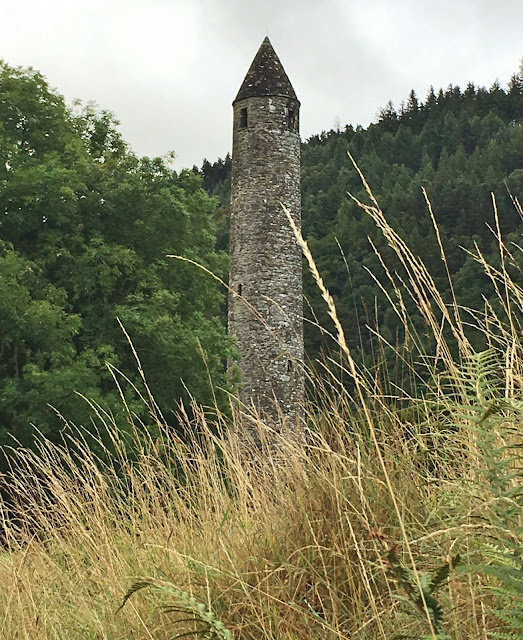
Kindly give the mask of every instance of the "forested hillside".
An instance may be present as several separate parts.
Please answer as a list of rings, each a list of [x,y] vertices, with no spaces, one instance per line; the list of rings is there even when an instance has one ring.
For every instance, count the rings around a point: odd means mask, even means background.
[[[116,368],[144,393],[136,360],[118,321],[125,327],[137,353],[152,394],[168,422],[176,422],[172,413],[179,398],[187,398],[187,388],[199,402],[213,403],[209,379],[219,388],[225,386],[223,360],[229,351],[225,329],[218,316],[223,293],[211,278],[191,265],[165,257],[169,254],[179,254],[197,260],[224,277],[229,264],[225,252],[215,252],[214,204],[191,171],[175,173],[163,159],[137,158],[123,141],[110,114],[90,107],[70,109],[39,73],[0,65],[0,443],[13,443],[11,436],[28,443],[33,426],[55,439],[64,425],[55,410],[76,424],[90,428],[91,409],[76,391],[116,416],[125,411],[120,392],[126,397],[128,408],[147,420],[142,403],[135,403],[136,395],[120,373],[115,374],[121,385],[120,391],[112,378]]]
[[[69,108],[39,73],[1,64],[0,73],[0,441],[30,441],[33,425],[54,438],[63,424],[58,412],[77,424],[89,424],[89,409],[77,390],[115,415],[125,411],[119,393],[125,395],[130,409],[145,418],[130,384],[118,388],[112,375],[125,375],[143,391],[138,365],[118,319],[129,333],[151,391],[168,422],[177,422],[171,411],[179,398],[187,398],[187,388],[201,403],[214,403],[210,380],[217,389],[225,387],[224,363],[229,350],[223,314],[224,292],[212,279],[191,265],[165,257],[177,253],[197,260],[226,278],[230,157],[176,174],[165,160],[136,157],[121,138],[113,115],[88,106]],[[368,129],[348,127],[314,136],[302,144],[303,230],[335,302],[351,346],[369,366],[387,358],[396,363],[393,350],[384,350],[368,328],[379,332],[392,347],[411,349],[413,339],[430,352],[433,336],[427,331],[412,299],[404,298],[411,330],[406,342],[404,326],[374,278],[388,291],[392,290],[383,265],[401,278],[404,270],[373,221],[347,194],[347,190],[366,203],[369,198],[347,152],[355,158],[392,226],[425,261],[443,295],[452,301],[446,269],[450,271],[459,303],[466,307],[481,308],[493,295],[493,284],[467,250],[477,247],[495,262],[500,249],[490,228],[496,226],[491,191],[496,195],[499,224],[506,242],[521,236],[522,223],[510,198],[523,193],[523,67],[506,88],[456,87],[429,93],[422,103],[413,93],[397,112],[390,103]],[[332,345],[313,323],[328,327],[330,323],[315,287],[307,273],[307,349],[312,360]],[[427,189],[448,261],[443,263],[422,188]],[[517,250],[509,267],[517,280],[520,256]],[[471,338],[479,349],[484,346],[471,328]]]
[[[378,122],[366,128],[350,126],[311,137],[302,145],[302,200],[303,230],[327,285],[333,295],[351,346],[364,356],[369,364],[377,361],[378,344],[366,327],[376,330],[394,347],[403,345],[405,338],[403,325],[369,271],[390,291],[391,285],[373,245],[391,273],[404,274],[401,265],[370,217],[348,196],[347,191],[368,204],[369,198],[348,154],[353,156],[385,213],[388,222],[424,261],[445,298],[451,302],[448,278],[422,188],[426,191],[432,205],[458,301],[465,307],[480,308],[493,293],[493,283],[484,276],[482,267],[463,248],[473,251],[475,245],[495,262],[499,247],[491,230],[496,224],[491,193],[495,193],[501,231],[509,244],[512,237],[520,237],[523,226],[510,197],[523,197],[523,66],[505,89],[497,84],[487,89],[470,84],[463,90],[455,85],[436,92],[431,88],[425,100],[420,102],[413,91],[398,111],[390,103],[380,111]],[[221,204],[218,215],[220,243],[226,247],[230,162],[230,157],[212,164],[205,160],[199,172],[209,193],[218,197]],[[405,299],[413,332],[427,351],[431,351],[431,340],[412,300]],[[306,274],[306,294],[321,326],[330,327],[329,320],[312,279]],[[306,336],[308,353],[313,358],[330,343],[309,323]],[[471,329],[471,338],[480,349],[479,339]],[[309,320],[315,318],[306,305]]]

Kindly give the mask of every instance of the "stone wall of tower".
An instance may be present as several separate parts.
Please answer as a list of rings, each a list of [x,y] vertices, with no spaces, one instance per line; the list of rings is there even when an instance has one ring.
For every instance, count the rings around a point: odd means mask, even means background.
[[[257,96],[235,101],[234,111],[231,195],[230,246],[232,260],[230,286],[238,295],[231,294],[229,298],[229,332],[234,335],[241,358],[239,364],[241,375],[240,401],[247,408],[253,406],[279,428],[284,423],[289,430],[300,429],[300,417],[304,393],[303,362],[303,313],[301,252],[281,205],[285,205],[299,227],[301,218],[300,175],[299,101],[284,96]]]

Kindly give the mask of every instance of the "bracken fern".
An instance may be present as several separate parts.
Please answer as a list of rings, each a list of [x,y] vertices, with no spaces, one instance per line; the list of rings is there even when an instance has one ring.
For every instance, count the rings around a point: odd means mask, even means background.
[[[394,579],[406,595],[394,594],[394,599],[414,606],[423,622],[425,618],[425,607],[428,609],[435,637],[439,640],[446,640],[450,638],[444,631],[443,620],[443,609],[436,595],[437,590],[447,581],[451,567],[455,567],[461,561],[459,556],[452,557],[450,562],[446,562],[430,572],[418,570],[418,579],[411,568],[404,565],[401,561],[395,549],[391,548],[387,554],[387,559],[389,566],[389,575]],[[396,635],[395,640],[412,637],[404,635]],[[434,634],[423,637],[434,639]]]
[[[191,616],[178,621],[180,623],[193,622],[197,628],[191,631],[180,633],[173,637],[177,638],[193,636],[199,636],[206,640],[233,640],[233,635],[206,605],[187,592],[178,588],[170,582],[152,578],[144,578],[135,582],[125,594],[123,601],[118,610],[119,611],[134,594],[143,589],[150,588],[162,595],[167,595],[172,599],[172,603],[159,607],[166,613],[179,613]]]
[[[498,606],[493,612],[503,624],[503,629],[492,631],[490,635],[496,638],[523,639],[523,487],[521,483],[522,465],[520,427],[523,414],[523,402],[504,397],[499,358],[493,349],[469,357],[462,366],[461,373],[455,381],[462,395],[462,402],[455,412],[455,417],[473,434],[478,460],[475,480],[481,485],[483,497],[486,489],[491,496],[476,515],[486,519],[496,532],[495,544],[482,544],[481,549],[481,562],[473,568],[494,579],[486,589],[497,596]]]

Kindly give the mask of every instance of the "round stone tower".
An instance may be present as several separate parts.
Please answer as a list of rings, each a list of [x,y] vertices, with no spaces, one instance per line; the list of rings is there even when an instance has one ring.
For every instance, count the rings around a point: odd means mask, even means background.
[[[240,357],[238,364],[241,373],[240,400],[242,411],[253,409],[261,414],[274,428],[295,434],[300,432],[304,389],[303,362],[303,315],[301,251],[282,206],[287,208],[299,228],[301,223],[300,170],[299,101],[284,69],[269,40],[265,38],[256,55],[233,104],[234,111],[231,191],[230,244],[232,263],[230,276],[229,317],[229,331],[235,338]],[[246,430],[250,421],[244,421]]]

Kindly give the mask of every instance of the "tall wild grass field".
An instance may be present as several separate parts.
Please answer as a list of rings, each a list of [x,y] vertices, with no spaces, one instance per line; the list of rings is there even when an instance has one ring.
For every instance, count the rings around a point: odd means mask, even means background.
[[[0,555],[0,637],[8,639],[163,640],[185,637],[249,640],[370,640],[400,638],[456,639],[523,638],[523,501],[521,473],[523,350],[520,321],[523,316],[523,288],[505,268],[522,247],[506,247],[496,227],[502,267],[493,268],[479,252],[476,256],[499,293],[498,307],[464,311],[457,300],[444,301],[420,258],[414,255],[389,225],[369,189],[368,204],[362,203],[398,256],[408,277],[400,279],[383,265],[390,284],[385,293],[411,341],[410,351],[389,344],[414,382],[410,395],[372,370],[363,369],[349,349],[331,297],[299,232],[295,230],[332,318],[333,326],[323,328],[335,338],[340,354],[330,365],[307,371],[316,393],[306,409],[306,437],[289,443],[255,416],[228,418],[197,406],[177,409],[191,439],[183,439],[164,425],[151,403],[151,424],[137,424],[130,412],[125,431],[97,406],[90,407],[104,431],[94,449],[81,428],[65,427],[63,447],[40,440],[38,450],[8,450],[10,499],[0,505],[2,548]],[[234,435],[241,419],[254,420],[262,438],[273,445],[248,462]],[[424,353],[404,308],[409,295],[416,302],[436,345],[434,353]],[[488,349],[476,354],[467,338],[470,324],[484,335]],[[433,216],[436,242],[440,236]]]

